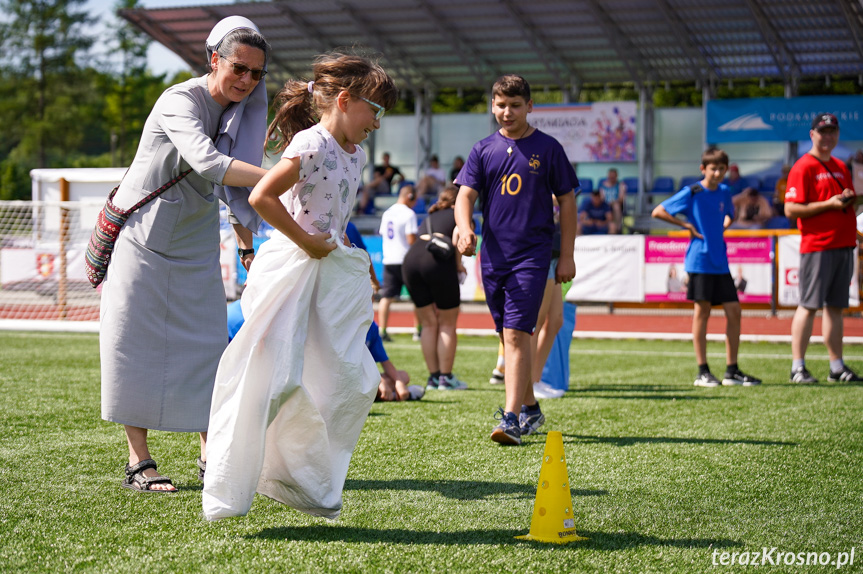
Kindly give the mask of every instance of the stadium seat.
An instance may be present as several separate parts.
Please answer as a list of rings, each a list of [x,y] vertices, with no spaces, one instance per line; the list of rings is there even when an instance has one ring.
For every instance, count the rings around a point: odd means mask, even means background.
[[[649,193],[654,194],[672,194],[676,192],[678,188],[675,188],[673,178],[666,176],[659,176],[655,178],[652,188]]]
[[[783,216],[774,216],[769,219],[765,224],[765,229],[787,229],[791,228],[791,222],[787,217]]]
[[[753,176],[742,176],[741,179],[743,182],[743,189],[748,188],[746,187],[751,187],[759,191],[761,187],[761,181],[759,177]]]
[[[428,207],[425,198],[420,197],[417,201],[413,209],[416,214],[422,215],[426,213]]]
[[[780,177],[779,175],[766,175],[762,180],[760,188],[760,191],[765,192],[774,192],[775,190],[776,183]]]
[[[584,177],[578,177],[580,188],[583,196],[589,195],[594,189],[592,179]]]
[[[638,182],[638,177],[626,177],[628,178],[623,178],[623,182],[626,186],[627,190],[627,194],[637,195],[639,187]]]

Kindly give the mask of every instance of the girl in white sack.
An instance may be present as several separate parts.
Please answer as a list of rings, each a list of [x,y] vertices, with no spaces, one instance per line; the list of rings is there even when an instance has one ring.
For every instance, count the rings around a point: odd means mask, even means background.
[[[379,126],[383,113],[397,103],[398,91],[389,75],[378,65],[357,55],[330,54],[319,57],[313,66],[314,82],[288,81],[275,99],[277,113],[267,136],[278,141],[282,157],[253,190],[249,202],[276,230],[256,255],[241,302],[246,321],[220,360],[212,402],[203,499],[204,516],[211,520],[248,513],[256,491],[309,514],[336,519],[342,506],[342,492],[351,455],[378,388],[379,372],[363,341],[373,316],[369,257],[362,249],[345,246],[343,239],[367,157],[359,144]]]

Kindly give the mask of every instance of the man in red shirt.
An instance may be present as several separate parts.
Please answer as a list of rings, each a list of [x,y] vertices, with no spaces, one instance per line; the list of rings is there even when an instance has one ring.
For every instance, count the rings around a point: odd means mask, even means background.
[[[788,176],[784,210],[787,217],[796,219],[801,235],[799,279],[800,300],[792,322],[792,350],[793,360],[790,381],[798,383],[818,383],[805,366],[805,355],[817,311],[823,307],[822,330],[830,361],[829,382],[850,382],[863,380],[843,362],[843,310],[849,306],[849,288],[853,271],[853,250],[856,243],[855,193],[851,177],[844,163],[832,157],[831,153],[838,143],[839,127],[837,118],[830,113],[817,114],[812,122],[810,133],[812,148],[795,163]]]

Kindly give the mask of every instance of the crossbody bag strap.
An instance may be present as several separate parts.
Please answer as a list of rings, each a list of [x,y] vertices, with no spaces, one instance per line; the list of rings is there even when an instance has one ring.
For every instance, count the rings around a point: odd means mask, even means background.
[[[141,200],[129,209],[130,212],[134,211],[151,201],[166,191],[185,177],[193,170],[191,168],[182,172],[175,177],[174,178],[146,196]]]
[[[840,194],[844,192],[845,187],[838,179],[830,169],[827,164],[818,158],[813,155],[818,162],[822,165],[835,182],[839,185],[840,189]]]

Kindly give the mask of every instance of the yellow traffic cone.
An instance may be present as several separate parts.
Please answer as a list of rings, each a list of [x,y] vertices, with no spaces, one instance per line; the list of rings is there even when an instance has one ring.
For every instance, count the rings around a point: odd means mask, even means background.
[[[562,544],[587,538],[578,536],[574,522],[574,514],[561,432],[557,431],[549,431],[547,437],[529,534],[515,538]]]

